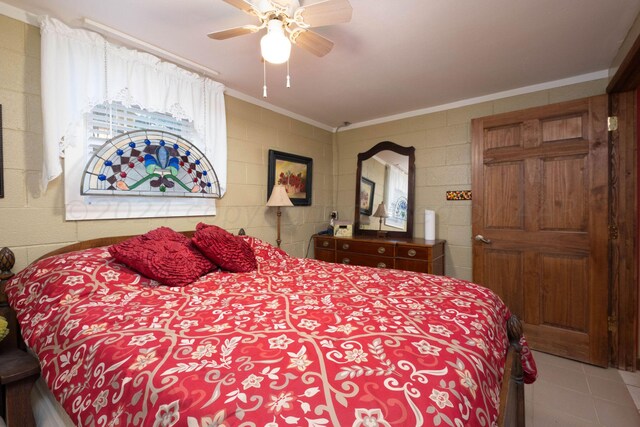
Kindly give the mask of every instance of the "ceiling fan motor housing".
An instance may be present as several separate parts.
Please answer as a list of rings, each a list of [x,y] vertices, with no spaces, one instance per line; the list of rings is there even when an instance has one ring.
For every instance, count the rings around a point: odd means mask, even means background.
[[[254,0],[253,2],[255,6],[260,12],[265,13],[272,11],[280,10],[285,13],[290,17],[296,9],[300,7],[300,4],[298,0]]]

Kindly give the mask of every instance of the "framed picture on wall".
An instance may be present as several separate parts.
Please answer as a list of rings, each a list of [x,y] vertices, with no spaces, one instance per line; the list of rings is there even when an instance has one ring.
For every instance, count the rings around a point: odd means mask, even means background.
[[[360,214],[362,215],[371,216],[373,208],[373,202],[375,190],[375,182],[372,181],[364,177],[361,177],[360,188]]]
[[[268,170],[267,199],[269,199],[274,185],[284,185],[288,195],[293,205],[300,206],[307,206],[311,205],[312,197],[312,173],[313,159],[301,156],[273,150],[269,150]]]
[[[2,105],[0,105],[0,198],[4,198],[4,186],[3,165],[3,150],[2,127]]]

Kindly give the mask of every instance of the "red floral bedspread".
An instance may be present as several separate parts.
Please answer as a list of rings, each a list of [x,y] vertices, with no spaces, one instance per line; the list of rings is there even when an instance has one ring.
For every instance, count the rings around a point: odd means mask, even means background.
[[[324,263],[316,260],[289,258],[285,253],[257,239],[247,238],[255,249],[259,270],[249,273],[212,272],[185,288],[162,287],[114,261],[104,247],[52,257],[35,263],[17,275],[7,286],[10,303],[17,310],[25,340],[41,360],[43,378],[75,423],[84,426],[138,425],[159,426],[420,426],[424,425],[489,426],[495,424],[507,341],[504,326],[510,312],[490,290],[464,281],[417,273]],[[524,358],[532,381],[535,377],[535,365],[525,344]]]

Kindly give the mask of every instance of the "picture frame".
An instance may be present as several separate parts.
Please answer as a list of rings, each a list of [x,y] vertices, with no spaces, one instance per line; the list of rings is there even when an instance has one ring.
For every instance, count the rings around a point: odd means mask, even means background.
[[[267,192],[267,201],[271,195],[275,184],[284,185],[288,195],[294,206],[308,206],[312,204],[312,194],[313,160],[312,158],[302,156],[269,149]]]
[[[360,215],[371,216],[373,211],[373,202],[375,191],[375,182],[364,177],[361,177],[360,188]]]
[[[0,198],[4,198],[4,179],[3,168],[4,170],[3,161],[3,137],[2,114],[2,106],[0,103]]]

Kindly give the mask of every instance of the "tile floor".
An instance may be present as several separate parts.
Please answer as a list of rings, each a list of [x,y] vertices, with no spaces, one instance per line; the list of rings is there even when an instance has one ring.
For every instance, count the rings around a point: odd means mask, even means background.
[[[538,379],[534,384],[525,386],[526,423],[527,427],[548,427],[552,426],[573,427],[593,427],[597,426],[616,427],[640,427],[640,371],[633,373],[611,369],[604,369],[538,352],[533,352],[538,368]]]

